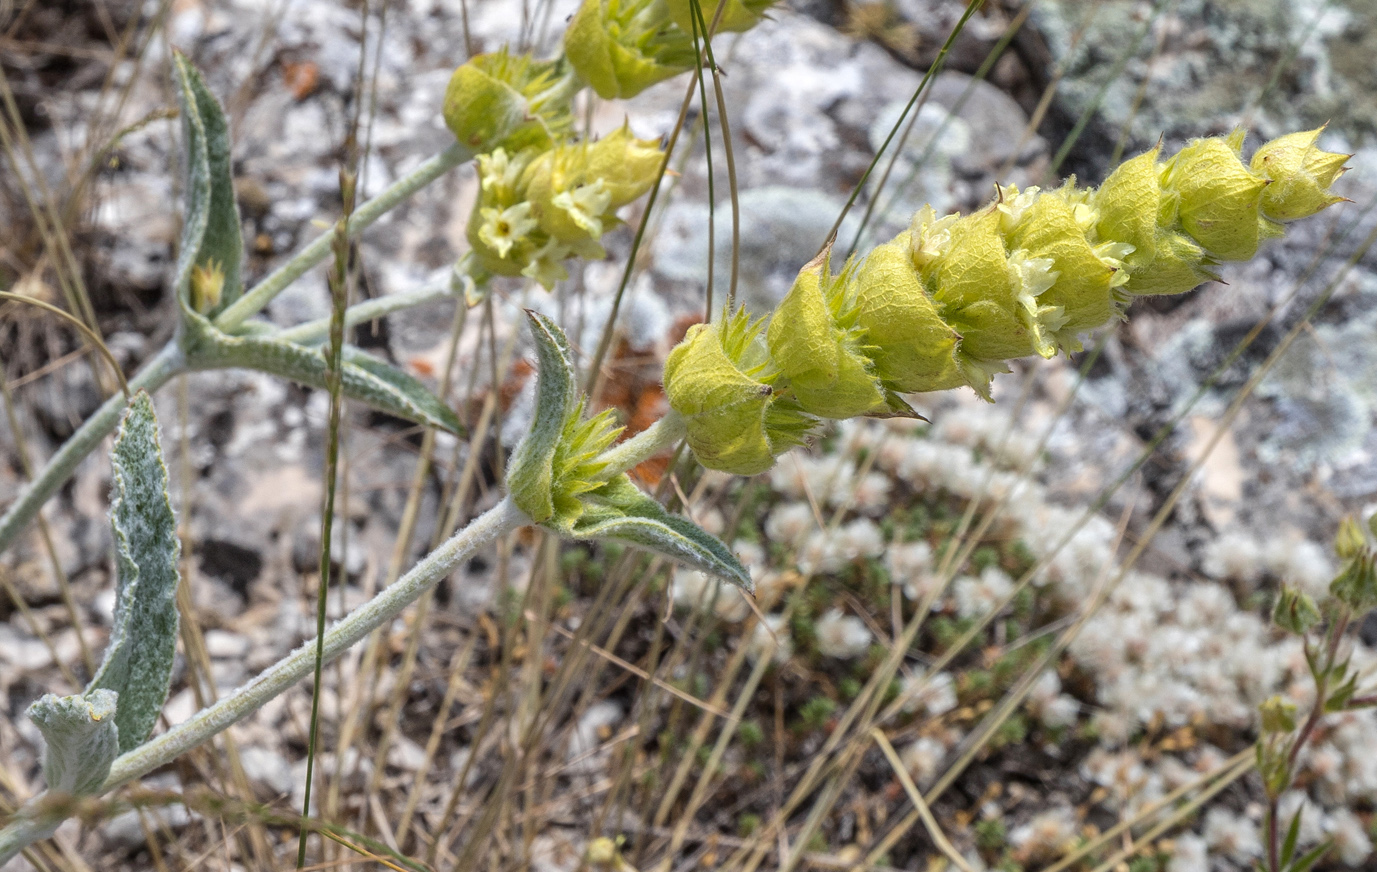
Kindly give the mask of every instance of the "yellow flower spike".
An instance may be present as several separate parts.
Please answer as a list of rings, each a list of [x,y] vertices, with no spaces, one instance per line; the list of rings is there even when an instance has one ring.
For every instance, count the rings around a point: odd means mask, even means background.
[[[886,407],[885,393],[869,359],[861,349],[860,331],[854,325],[854,316],[844,312],[846,287],[854,273],[854,263],[848,263],[839,276],[830,275],[830,245],[803,268],[771,318],[766,338],[773,362],[789,384],[804,411],[822,417],[842,419],[863,415]]]
[[[1194,140],[1164,165],[1162,173],[1162,188],[1177,197],[1180,227],[1216,260],[1247,261],[1255,255],[1259,241],[1259,205],[1269,181],[1243,165],[1239,157],[1242,136],[1236,135],[1227,140],[1216,138]]]
[[[736,32],[745,32],[760,22],[773,4],[774,0],[709,0],[700,4],[704,25],[711,28],[720,3],[727,3],[715,33]],[[667,0],[670,18],[687,34],[694,33],[693,16],[690,0]]]
[[[1316,144],[1324,126],[1314,130],[1289,134],[1264,144],[1253,156],[1250,166],[1254,172],[1271,181],[1263,194],[1261,204],[1262,214],[1274,221],[1283,222],[1308,217],[1335,203],[1342,202],[1345,198],[1329,193],[1328,188],[1345,170],[1344,164],[1351,155],[1321,151]]]
[[[650,86],[694,67],[693,50],[691,38],[669,20],[662,0],[584,0],[566,29],[564,40],[565,56],[578,74],[604,99],[625,99],[634,96]]]
[[[1048,324],[1049,332],[1057,336],[1057,342],[1069,351],[1081,349],[1075,334],[1103,325],[1119,313],[1119,303],[1112,292],[1118,271],[1092,248],[1077,218],[1074,206],[1060,191],[1039,197],[1025,209],[1022,220],[1006,237],[1010,248],[1026,251],[1030,257],[1050,259],[1055,280],[1051,287],[1036,297],[1040,305],[1058,309],[1061,321],[1059,325]]]
[[[697,459],[706,467],[740,475],[753,475],[770,469],[777,455],[799,443],[813,421],[791,402],[778,396],[764,378],[770,377],[768,355],[759,339],[760,321],[752,322],[743,309],[717,323],[694,325],[665,361],[663,383],[671,408],[686,419],[686,438]]]
[[[961,336],[943,321],[912,265],[910,235],[906,232],[872,250],[857,270],[852,285],[858,325],[866,330],[876,373],[890,389],[900,392],[919,392],[949,389],[967,383],[956,365],[955,354]]]

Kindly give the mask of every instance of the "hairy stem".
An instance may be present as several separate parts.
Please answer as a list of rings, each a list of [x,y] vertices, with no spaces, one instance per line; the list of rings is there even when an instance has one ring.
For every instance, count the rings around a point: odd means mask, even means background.
[[[164,765],[230,727],[311,674],[316,660],[317,645],[315,639],[309,640],[242,687],[163,734],[116,759],[100,792],[110,791]],[[438,547],[400,579],[331,627],[323,636],[323,661],[329,661],[390,620],[437,583],[472,554],[503,535],[529,523],[529,519],[507,498]],[[60,813],[42,810],[50,805],[43,794],[30,801],[0,833],[0,865],[32,842],[48,836],[62,820]]]
[[[648,459],[670,448],[686,434],[686,423],[682,415],[672,410],[662,418],[640,433],[604,453],[603,458],[608,463],[598,476],[603,480],[609,480],[619,474],[628,471]]]
[[[0,554],[9,548],[42,506],[70,476],[79,464],[103,439],[115,429],[127,404],[126,394],[116,394],[105,401],[57,451],[42,470],[0,518]],[[149,361],[128,384],[131,394],[141,390],[152,392],[186,369],[185,358],[174,340]]]
[[[231,331],[258,312],[288,286],[329,254],[334,232],[321,235],[222,312],[215,320],[215,326],[224,331]],[[473,150],[456,143],[429,159],[357,209],[348,221],[348,235],[353,238],[407,198],[445,173],[474,156]]]
[[[344,323],[347,329],[387,315],[393,312],[448,298],[462,299],[460,293],[454,289],[454,281],[450,276],[426,284],[415,290],[391,294],[352,305],[346,310]],[[331,319],[327,317],[283,330],[272,335],[272,338],[304,345],[313,345],[327,338]]]

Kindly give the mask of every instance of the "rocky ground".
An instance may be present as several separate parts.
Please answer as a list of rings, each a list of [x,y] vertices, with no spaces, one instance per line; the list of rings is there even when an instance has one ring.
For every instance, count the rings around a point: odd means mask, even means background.
[[[766,738],[731,749],[720,785],[721,809],[700,812],[694,837],[745,838],[773,806],[764,787],[818,748],[830,719],[926,590],[965,507],[1005,498],[1006,511],[945,593],[904,674],[912,690],[891,736],[914,780],[928,785],[1007,684],[1009,638],[991,636],[986,653],[932,669],[945,637],[977,619],[1041,556],[1052,558],[1006,629],[1035,639],[1098,590],[1109,598],[1020,708],[1021,733],[1004,736],[939,810],[952,838],[973,863],[1041,867],[1092,826],[1103,830],[1248,746],[1259,701],[1282,689],[1304,699],[1304,660],[1263,621],[1263,604],[1282,581],[1321,589],[1334,565],[1327,545],[1341,517],[1377,506],[1377,217],[1376,10],[1363,2],[1112,2],[987,5],[955,42],[891,168],[842,227],[841,243],[887,239],[919,204],[970,210],[1002,183],[1051,184],[1068,172],[1095,183],[1120,155],[1246,125],[1250,142],[1326,121],[1325,148],[1355,153],[1339,190],[1353,201],[1300,225],[1200,291],[1138,307],[1094,357],[1032,364],[1000,379],[993,409],[963,395],[920,400],[932,427],[848,426],[745,491],[708,479],[697,513],[722,530],[749,495],[736,537],[758,560],[762,611],[784,646],[746,714]],[[112,353],[131,372],[171,335],[170,277],[180,195],[168,68],[171,45],[188,52],[229,111],[250,278],[260,277],[337,217],[340,146],[353,100],[367,101],[363,195],[377,192],[448,142],[437,110],[451,71],[467,54],[521,41],[552,52],[572,4],[416,0],[370,13],[328,0],[0,5],[3,67],[37,167],[72,214],[74,254]],[[764,311],[815,251],[961,12],[961,5],[915,0],[859,8],[808,0],[718,47],[740,194],[740,300]],[[195,374],[157,396],[209,675],[183,663],[166,713],[169,724],[188,718],[208,690],[234,687],[312,633],[325,395],[249,372]],[[41,692],[78,690],[85,646],[99,652],[110,620],[108,461],[97,452],[46,510],[58,569],[69,580],[82,630],[74,630],[53,565],[36,534],[3,559],[21,607],[0,599],[0,749],[7,801],[38,789],[39,737],[22,712]],[[478,559],[445,586],[424,635],[416,678],[390,751],[325,765],[347,794],[364,783],[396,800],[417,782],[420,814],[434,824],[461,772],[481,786],[494,770],[467,762],[495,748],[475,732],[485,673],[496,664],[484,633],[532,559],[521,546],[510,560]],[[618,398],[629,410],[654,411],[656,363],[700,308],[710,259],[719,296],[731,271],[730,205],[718,175],[714,256],[709,257],[707,180],[700,139],[679,172],[622,315]],[[43,459],[97,403],[100,388],[61,327],[10,308],[0,346],[22,436],[0,427],[0,505],[22,487],[21,451]],[[405,424],[353,409],[347,434],[349,474],[337,558],[349,581],[331,601],[337,614],[385,582],[420,440]],[[1368,868],[1377,780],[1377,718],[1345,715],[1320,737],[1288,806],[1314,805],[1303,840],[1336,839],[1332,864]],[[463,166],[376,225],[359,246],[364,295],[396,294],[444,273],[461,253],[475,173]],[[242,772],[256,797],[300,803],[308,695],[296,692],[234,731]],[[1176,871],[1243,868],[1257,857],[1258,787],[1244,778],[1152,858]],[[655,582],[619,655],[636,663],[669,597],[680,621],[724,644],[699,667],[720,676],[730,650],[763,643],[744,604],[724,594],[698,625],[704,580],[681,572]],[[556,314],[580,349],[594,347],[632,235],[611,236],[612,261],[589,264],[552,298],[501,289],[494,341],[511,338],[521,303]],[[0,286],[60,302],[63,286],[10,168],[0,178]],[[862,766],[849,808],[829,818],[812,856],[855,861],[905,800],[883,758]],[[452,302],[400,313],[362,333],[361,343],[433,383],[446,358]],[[624,690],[583,709],[571,725],[564,789],[578,791],[619,770],[603,743],[642,716]],[[61,837],[95,868],[148,868],[149,832],[130,814]],[[587,113],[597,131],[629,121],[643,137],[671,129],[687,82],[681,78]],[[578,805],[513,856],[535,868],[574,868],[589,830]],[[331,723],[390,693],[391,670],[365,695],[369,661],[352,656],[327,676],[323,708]],[[463,464],[469,448],[439,440],[411,551],[418,555],[437,527],[446,471]],[[289,325],[329,312],[323,271],[314,271],[273,302],[266,316]],[[158,808],[168,829],[152,841],[192,866],[206,810]],[[461,345],[455,402],[474,418],[490,385],[471,329]],[[425,745],[458,651],[480,636],[484,644],[452,699],[454,722],[435,751]],[[1166,440],[1057,557],[1052,546],[1164,427]],[[560,617],[574,630],[597,592],[595,558],[576,552]],[[1309,323],[1251,392],[1205,461],[1192,469],[1249,379],[1307,315]],[[1121,580],[1115,570],[1186,477],[1186,493]],[[916,831],[892,847],[886,864],[914,869],[933,849]],[[523,406],[516,377],[503,384],[505,443],[520,437]],[[150,37],[139,62],[110,60],[124,27]],[[1354,661],[1371,665],[1377,623],[1364,624]],[[401,624],[383,644],[401,662],[407,636]],[[189,783],[186,771],[150,778],[154,790]],[[1227,356],[1263,318],[1271,319],[1235,362]],[[651,833],[651,820],[630,814],[619,832]],[[819,531],[819,510],[840,509],[834,530]],[[984,67],[1012,23],[1019,25],[1004,54]],[[360,38],[367,39],[366,83],[357,82]],[[490,479],[472,503],[492,500]]]

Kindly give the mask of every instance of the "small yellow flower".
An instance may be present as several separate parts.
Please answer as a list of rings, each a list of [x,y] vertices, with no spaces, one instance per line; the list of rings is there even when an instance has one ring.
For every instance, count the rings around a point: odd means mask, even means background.
[[[203,264],[195,265],[192,270],[191,279],[191,303],[195,311],[202,314],[209,312],[218,306],[222,295],[225,278],[223,265],[217,261],[211,260]]]
[[[611,196],[603,179],[596,179],[592,183],[581,185],[573,189],[560,192],[552,198],[551,204],[555,209],[562,210],[567,221],[595,240],[603,234],[603,217],[608,211],[611,201]]]
[[[531,208],[529,203],[523,202],[503,210],[489,207],[480,209],[483,220],[479,230],[479,238],[494,250],[500,258],[507,258],[514,245],[523,240],[539,225],[531,216]]]

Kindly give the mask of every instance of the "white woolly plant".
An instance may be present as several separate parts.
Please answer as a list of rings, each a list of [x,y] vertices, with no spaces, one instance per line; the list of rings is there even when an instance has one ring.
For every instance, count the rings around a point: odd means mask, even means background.
[[[363,606],[238,689],[162,735],[148,738],[167,692],[176,632],[177,543],[149,392],[186,370],[244,366],[334,390],[435,428],[462,431],[455,414],[411,377],[340,343],[344,326],[464,290],[471,303],[494,275],[524,275],[548,287],[564,277],[568,260],[604,256],[600,239],[617,221],[616,210],[647,193],[664,171],[666,155],[655,142],[636,140],[626,127],[596,142],[573,134],[572,97],[586,84],[604,96],[625,97],[692,66],[698,39],[715,30],[745,30],[761,19],[767,5],[757,0],[724,0],[704,10],[697,3],[584,0],[559,58],[545,61],[501,51],[471,60],[454,73],[443,111],[457,142],[357,210],[346,184],[346,219],[253,289],[242,287],[242,251],[225,114],[184,56],[175,59],[189,179],[176,281],[178,335],[130,384],[136,400],[112,399],[82,426],[0,521],[0,548],[7,547],[84,456],[124,418],[114,451],[116,489],[111,515],[118,556],[116,625],[104,663],[84,694],[40,699],[30,711],[48,742],[44,768],[49,790],[27,804],[0,832],[0,863],[55,829],[72,809],[70,796],[97,796],[159,768],[246,716],[395,616],[481,547],[522,526],[537,525],[563,539],[620,539],[751,591],[751,574],[724,544],[640,491],[625,472],[683,439],[704,467],[745,475],[763,472],[824,419],[913,414],[902,394],[969,386],[983,396],[1008,359],[1080,349],[1079,334],[1123,315],[1136,296],[1181,293],[1212,277],[1214,265],[1251,258],[1261,240],[1339,200],[1329,189],[1347,157],[1317,149],[1318,130],[1267,142],[1246,165],[1241,159],[1242,134],[1193,142],[1166,161],[1154,150],[1122,164],[1100,188],[1000,189],[996,202],[968,216],[919,211],[908,231],[833,270],[827,251],[808,264],[767,324],[741,309],[692,328],[664,365],[664,386],[672,410],[651,428],[622,443],[608,413],[587,418],[569,346],[559,326],[539,315],[529,317],[540,364],[535,419],[506,470],[507,496]],[[333,321],[280,330],[251,317],[326,254],[448,169],[477,156],[481,189],[468,227],[471,250],[445,285],[339,310]],[[1346,528],[1339,553],[1351,562],[1333,588],[1329,639],[1377,599],[1371,547]],[[1275,805],[1306,734],[1283,704],[1268,704],[1259,761]],[[1365,704],[1331,644],[1313,659],[1323,710]],[[1306,634],[1322,616],[1317,604],[1290,592],[1278,603],[1278,622]],[[830,616],[834,657],[854,657],[869,641],[867,629]],[[1277,849],[1271,872],[1298,868],[1287,841]]]

